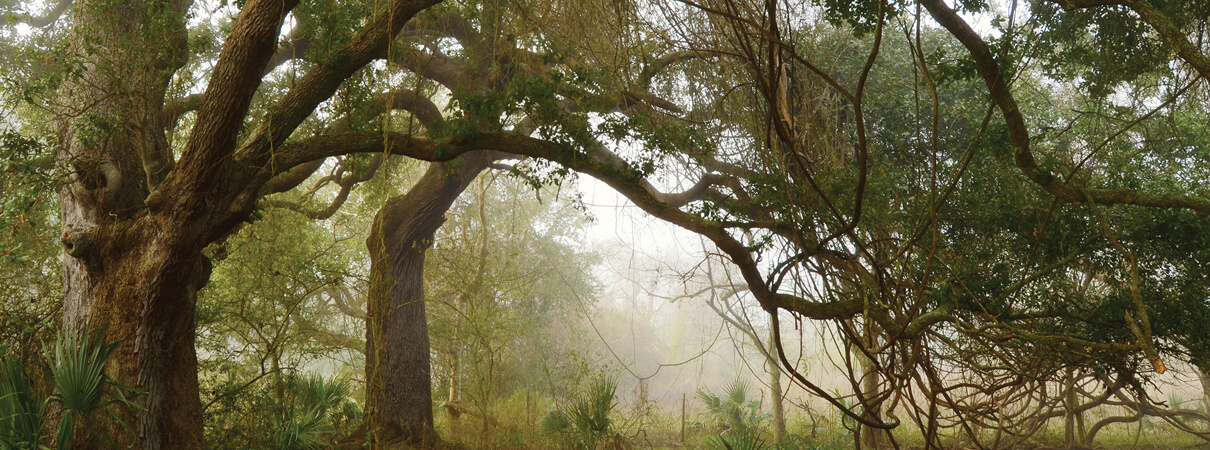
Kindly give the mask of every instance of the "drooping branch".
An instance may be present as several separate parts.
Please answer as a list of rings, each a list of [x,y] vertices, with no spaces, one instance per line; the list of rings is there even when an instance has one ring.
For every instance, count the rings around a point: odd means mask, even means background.
[[[785,309],[816,320],[850,318],[862,312],[863,304],[859,299],[824,303],[770,290],[749,250],[731,235],[724,224],[702,218],[679,209],[662,200],[667,194],[662,193],[641,176],[641,172],[620,157],[599,145],[590,153],[577,151],[556,143],[530,137],[504,133],[483,133],[471,139],[448,139],[436,140],[399,133],[351,133],[342,135],[321,136],[285,146],[282,153],[304,160],[360,152],[380,152],[385,151],[427,161],[447,161],[465,152],[477,150],[494,150],[556,162],[573,170],[598,178],[625,196],[649,214],[706,237],[716,244],[740,269],[758,301],[768,310]]]
[[[1068,10],[1120,5],[1128,7],[1136,13],[1146,23],[1155,29],[1183,60],[1191,66],[1204,78],[1210,79],[1210,59],[1189,40],[1186,34],[1177,28],[1170,17],[1147,0],[1051,0]]]
[[[1091,198],[1094,202],[1105,205],[1124,204],[1163,208],[1180,208],[1210,214],[1210,200],[1182,195],[1163,195],[1143,193],[1128,189],[1090,189],[1061,182],[1057,176],[1038,166],[1030,147],[1030,135],[1023,116],[1011,91],[1007,80],[985,41],[952,9],[941,0],[921,0],[921,4],[928,10],[932,17],[962,43],[973,59],[980,76],[984,79],[993,100],[1002,112],[1013,149],[1017,166],[1029,179],[1060,200],[1079,205]]]
[[[388,153],[431,162],[447,161],[467,152],[477,150],[489,150],[506,151],[510,148],[519,148],[529,153],[554,154],[559,152],[554,147],[563,148],[556,144],[528,137],[504,133],[486,133],[470,138],[450,138],[436,139],[399,132],[351,132],[323,135],[284,144],[277,159],[280,167],[291,167],[316,159],[360,153]]]
[[[391,92],[379,95],[376,101],[362,113],[358,119],[365,119],[379,114],[384,111],[397,109],[410,112],[427,128],[443,120],[440,111],[432,101],[409,89],[397,89]],[[366,169],[354,175],[337,177],[318,181],[310,190],[314,193],[323,183],[335,180],[341,189],[331,205],[320,211],[307,210],[297,203],[278,201],[267,201],[268,206],[287,208],[313,218],[326,218],[335,213],[346,200],[354,185],[369,180],[382,161],[382,155],[376,155]],[[274,176],[269,182],[269,193],[285,192],[298,186],[323,165],[324,157],[294,166],[291,170]],[[348,120],[341,120],[329,127],[329,132],[342,132],[347,131]]]

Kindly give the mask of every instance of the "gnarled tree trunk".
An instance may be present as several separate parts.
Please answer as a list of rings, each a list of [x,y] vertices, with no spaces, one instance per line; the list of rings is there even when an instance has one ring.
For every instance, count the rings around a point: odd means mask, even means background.
[[[367,339],[366,354],[367,406],[365,419],[371,439],[378,443],[392,442],[400,439],[415,443],[432,443],[435,439],[433,427],[430,356],[423,283],[425,253],[432,245],[435,232],[444,222],[445,214],[460,194],[500,154],[493,152],[472,152],[446,163],[433,164],[406,194],[389,199],[376,215],[367,244],[371,260],[371,283],[367,309]]]
[[[338,65],[318,64],[241,143],[239,134],[268,62],[275,52],[283,19],[298,0],[247,0],[232,27],[198,108],[194,127],[179,160],[175,162],[165,134],[165,94],[171,78],[187,59],[186,15],[191,0],[142,1],[126,0],[77,0],[73,10],[73,57],[56,101],[60,148],[59,161],[71,178],[61,193],[64,258],[64,327],[70,329],[88,326],[107,329],[107,340],[119,342],[106,370],[117,382],[146,391],[137,400],[144,410],[115,409],[125,427],[101,417],[91,431],[104,437],[76,440],[75,447],[93,448],[105,443],[116,448],[189,449],[202,448],[202,414],[198,389],[194,318],[196,293],[209,280],[210,262],[201,254],[206,245],[225,238],[250,216],[271,178],[287,170],[333,153],[296,148],[294,153],[283,151],[282,145],[304,119],[357,69],[381,56],[407,20],[439,0],[394,0],[382,6],[354,39],[342,49]]]
[[[147,213],[143,200],[166,176],[172,162],[160,115],[171,74],[183,64],[187,46],[184,17],[189,1],[147,2],[125,0],[117,2],[77,2],[73,18],[75,57],[86,62],[84,71],[65,80],[60,92],[60,162],[71,178],[60,194],[64,252],[64,328],[105,327],[107,340],[120,342],[109,361],[108,374],[123,384],[136,386],[148,393],[137,400],[147,409],[143,413],[119,407],[114,411],[137,435],[102,417],[99,430],[120,447],[142,443],[145,448],[200,449],[202,429],[194,346],[194,306],[197,291],[207,280],[210,267],[198,244],[181,245],[183,232],[177,225]],[[90,447],[96,444],[83,435],[76,447]]]

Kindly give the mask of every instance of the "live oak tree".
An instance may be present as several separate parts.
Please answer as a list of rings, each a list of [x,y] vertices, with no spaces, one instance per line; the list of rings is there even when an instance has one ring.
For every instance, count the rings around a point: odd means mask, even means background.
[[[194,305],[197,292],[209,277],[210,263],[201,250],[225,237],[251,216],[261,195],[291,182],[279,177],[299,165],[331,155],[329,145],[285,148],[286,140],[320,103],[329,99],[346,79],[372,60],[384,57],[393,38],[408,20],[434,2],[397,1],[376,9],[359,32],[348,38],[331,60],[315,65],[256,123],[246,124],[249,105],[276,50],[283,20],[297,2],[251,2],[243,4],[218,57],[205,90],[198,101],[194,125],[178,155],[168,144],[164,96],[174,73],[188,61],[187,2],[78,2],[73,6],[71,50],[83,63],[59,87],[60,159],[72,178],[61,194],[65,274],[64,327],[105,326],[120,345],[110,363],[110,373],[117,381],[145,389],[144,412],[128,411],[122,418],[136,430],[134,436],[115,428],[109,433],[117,442],[131,442],[147,448],[198,448],[201,444],[201,412],[198,398],[194,336]],[[425,142],[429,155],[437,150],[430,140]]]
[[[1033,20],[996,22],[1004,38],[990,46],[944,3],[825,3],[824,17],[863,36],[864,52],[833,59],[796,19],[803,10],[770,2],[704,2],[695,6],[716,18],[757,81],[753,137],[771,157],[763,168],[780,168],[760,198],[773,212],[775,226],[764,228],[779,253],[767,282],[836,308],[786,307],[809,318],[833,320],[876,370],[854,377],[854,389],[867,417],[855,419],[871,429],[898,424],[898,417],[878,417],[881,405],[905,406],[930,445],[940,445],[938,430],[951,429],[979,440],[978,429],[1013,429],[1016,437],[996,435],[988,445],[1010,445],[1031,435],[1061,398],[1044,394],[1045,384],[1060,379],[1063,367],[1085,370],[1111,392],[1120,381],[1145,398],[1140,382],[1148,370],[1166,371],[1163,354],[1201,365],[1204,346],[1187,322],[1161,318],[1165,313],[1204,315],[1205,301],[1197,292],[1198,265],[1161,249],[1200,245],[1189,225],[1203,222],[1205,191],[1191,180],[1204,179],[1198,165],[1175,167],[1169,157],[1205,161],[1204,140],[1181,130],[1184,117],[1199,117],[1199,55],[1187,41],[1203,34],[1195,15],[1168,24],[1177,11],[1140,2],[1121,8],[1054,18],[1048,5],[1032,5]],[[1147,48],[1172,48],[1180,60],[1112,72],[1113,58],[1053,58],[1040,48],[1066,48],[1088,28],[1094,39],[1076,44],[1111,53],[1126,41]],[[1038,61],[1042,69],[1071,74],[1081,64],[1092,65],[1092,88],[1108,79],[1140,90],[1123,94],[1131,100],[1107,99],[1103,88],[1068,104],[1058,96],[1032,97],[1030,88],[1049,82],[1031,62]],[[998,387],[1022,382],[1022,373],[1034,378],[1025,394],[997,394]],[[985,389],[950,388],[946,378],[961,375]],[[980,81],[990,93],[990,107],[967,101],[987,98],[967,81]],[[1007,414],[994,406],[1028,399],[1027,406]],[[1108,129],[1090,127],[1100,116],[1116,122]],[[929,15],[955,40],[935,34]],[[984,4],[961,3],[969,11],[985,11]],[[830,141],[836,130],[848,135]],[[908,70],[893,70],[906,60]]]
[[[329,384],[344,379],[364,380],[366,301],[371,267],[365,262],[366,235],[382,196],[390,196],[400,182],[411,187],[398,197],[413,204],[433,193],[423,188],[462,170],[454,163],[434,165],[434,171],[419,170],[395,157],[378,169],[390,174],[368,182],[351,191],[339,214],[317,220],[341,196],[339,186],[312,186],[304,192],[273,196],[271,210],[212,251],[216,262],[210,285],[200,293],[198,313],[201,388],[208,446],[280,446],[281,430],[296,430],[276,415],[287,410],[297,382],[337,360],[335,373],[327,375]],[[425,251],[424,297],[415,301],[425,301],[434,355],[432,373],[439,386],[468,395],[446,402],[449,411],[467,413],[466,423],[498,421],[492,406],[498,396],[511,394],[546,379],[545,366],[560,363],[558,352],[542,350],[553,343],[544,330],[556,326],[571,297],[560,292],[574,282],[584,283],[590,261],[570,247],[584,219],[552,190],[536,195],[525,180],[507,174],[505,165],[495,165],[498,170],[473,185],[474,195],[466,195],[449,209],[426,210],[448,222],[421,243],[431,242],[435,247]],[[331,429],[319,424],[298,427],[322,442],[346,442],[361,435],[350,427],[365,421],[363,416],[350,425],[347,410]],[[422,421],[433,411],[426,397],[414,411],[394,415],[395,421],[420,426],[414,436],[418,441],[433,430]],[[427,376],[419,381],[396,377],[414,398],[430,385]],[[428,373],[427,363],[402,366],[402,373]],[[386,442],[389,420],[382,420],[376,432],[380,442]],[[549,360],[514,357],[520,354],[550,354]],[[295,410],[303,425],[311,425],[304,412]],[[587,296],[588,288],[573,285],[575,291]],[[316,175],[318,184],[338,184]],[[410,318],[408,326],[427,321]],[[410,431],[396,425],[396,433]]]
[[[433,242],[435,234],[451,205],[468,185],[495,159],[491,153],[481,152],[458,158],[449,163],[433,164],[407,194],[389,199],[376,216],[367,243],[371,258],[370,290],[367,306],[367,339],[366,353],[367,406],[366,428],[377,442],[393,441],[403,437],[410,441],[429,443],[436,441],[433,429],[430,350],[424,289],[425,255]]]
[[[794,380],[870,430],[896,427],[903,407],[931,446],[949,431],[981,439],[980,428],[1011,430],[1007,446],[1037,430],[1036,414],[1062,402],[1043,388],[1078,368],[1110,391],[1123,384],[1138,394],[1138,411],[1150,411],[1141,386],[1150,371],[1163,372],[1175,357],[1206,370],[1204,251],[1206,201],[1204,119],[1205,15],[1174,3],[1139,0],[1039,2],[995,23],[1000,37],[984,38],[945,2],[823,2],[821,6],[739,1],[658,3],[534,2],[501,13],[399,0],[379,5],[246,1],[230,25],[188,35],[190,3],[101,1],[74,2],[52,99],[59,162],[69,179],[61,192],[65,327],[104,326],[119,343],[109,370],[119,382],[143,388],[145,411],[123,413],[136,432],[106,430],[119,443],[154,448],[198,448],[202,443],[194,339],[194,303],[212,268],[204,251],[253,219],[265,194],[292,189],[334,156],[381,152],[440,162],[495,151],[560,163],[560,167],[600,178],[650,214],[704,236],[733,262],[761,308],[833,324],[871,366],[852,380],[861,410],[852,409],[782,362]],[[452,98],[444,126],[392,125],[388,110],[399,109],[418,117]],[[378,241],[401,257],[433,227],[425,224],[408,242],[385,232]],[[1114,70],[1112,56],[1135,50],[1156,56],[1124,71]],[[1083,47],[1108,56],[1086,60],[1047,50]],[[205,79],[204,93],[194,96],[173,87],[184,79]],[[949,385],[955,373],[969,373],[984,390]],[[1025,398],[1021,412],[1000,415],[993,406]],[[386,232],[401,222],[387,208],[377,223]],[[960,9],[988,15],[986,4],[959,1]],[[379,287],[415,289],[415,278]],[[996,387],[1027,386],[1021,398]],[[456,189],[466,178],[446,177],[443,186]],[[386,324],[382,335],[416,330]],[[420,80],[415,87],[389,86],[398,79]],[[587,19],[559,19],[569,7]],[[1062,88],[1081,94],[1065,104]],[[40,13],[17,18],[41,25]],[[265,76],[284,63],[289,73]],[[1088,77],[1059,78],[1086,69]]]
[[[535,140],[511,138],[499,132],[477,136],[451,136],[442,147],[423,139],[417,141],[407,134],[387,133],[380,142],[363,142],[364,135],[331,134],[287,144],[286,140],[318,104],[328,99],[345,79],[370,60],[385,57],[395,34],[425,3],[396,3],[376,12],[362,30],[319,62],[284,92],[282,100],[262,110],[248,110],[260,78],[271,65],[307,52],[305,36],[275,53],[276,32],[291,5],[245,4],[216,62],[205,94],[165,104],[164,97],[173,72],[186,63],[183,16],[187,5],[127,5],[120,22],[108,14],[112,5],[79,4],[73,14],[81,59],[88,61],[83,72],[68,76],[60,91],[80,108],[60,111],[64,125],[62,159],[74,179],[63,195],[64,245],[68,250],[65,327],[78,327],[87,322],[109,326],[122,346],[113,366],[116,379],[147,389],[146,412],[124,418],[135,424],[146,446],[197,446],[199,421],[195,404],[196,386],[192,315],[195,294],[208,278],[209,261],[201,252],[209,243],[221,241],[251,216],[261,195],[295,186],[327,156],[377,150],[400,144],[420,150],[404,152],[434,160],[453,149],[513,149],[517,145],[535,145]],[[184,109],[196,109],[179,157],[167,144],[166,132]],[[257,124],[241,136],[238,128],[248,115]],[[147,72],[131,75],[124,68],[137,66]],[[125,27],[134,25],[142,33],[132,33]],[[105,45],[95,47],[98,35]],[[371,399],[371,418],[376,409]]]
[[[1062,117],[1086,106],[1118,111],[1094,90],[1077,105],[1049,96],[1014,98],[1010,75],[1027,88],[1051,81],[1024,64],[1055,41],[999,42],[996,54],[946,5],[924,1],[915,11],[902,4],[825,5],[825,17],[851,28],[869,47],[860,52],[827,48],[828,27],[800,28],[795,16],[809,12],[798,4],[781,11],[776,3],[722,2],[663,8],[664,20],[684,27],[684,50],[636,68],[638,86],[651,86],[640,77],[673,66],[682,72],[662,78],[671,98],[702,108],[679,118],[715,140],[675,142],[675,158],[660,159],[660,139],[645,140],[656,156],[626,163],[599,142],[584,142],[585,153],[559,159],[576,170],[602,177],[650,213],[708,237],[737,265],[762,307],[835,323],[870,367],[852,381],[864,411],[859,415],[797,373],[796,381],[831,401],[869,430],[897,426],[900,419],[880,417],[905,405],[928,442],[937,446],[943,429],[978,437],[978,428],[1012,429],[1015,436],[992,445],[1013,445],[1039,429],[1039,416],[1062,399],[1039,391],[1070,367],[1094,373],[1109,392],[1121,381],[1140,395],[1147,371],[1165,372],[1162,354],[1204,365],[1204,347],[1195,323],[1161,318],[1205,314],[1195,254],[1178,255],[1164,251],[1196,243],[1205,202],[1198,165],[1173,165],[1170,158],[1204,161],[1204,141],[1183,130],[1183,118],[1200,116],[1198,79],[1163,62],[1147,73],[1161,84],[1139,93],[1114,132],[1100,131],[1088,117]],[[698,182],[680,196],[663,195],[640,183],[646,165],[678,164]],[[1130,6],[1196,70],[1201,57],[1164,23],[1165,16],[1142,3]],[[1024,39],[1049,32],[1044,5],[1035,7],[1039,22],[1000,22],[1008,38]],[[1025,113],[1041,124],[1071,126],[1045,141],[1051,152],[1034,156]],[[971,376],[988,389],[952,394],[946,380],[955,374]],[[626,109],[600,110],[607,119],[597,138],[609,140],[609,117],[644,117]],[[641,16],[618,15],[623,32],[647,32]],[[987,413],[994,405],[1030,397],[1024,408],[1011,414]],[[737,62],[732,72],[693,65],[704,60]],[[618,170],[638,170],[639,187],[611,177]],[[997,392],[1024,381],[1029,388],[1023,398]],[[1097,26],[1130,37],[1147,36],[1148,26],[1129,26],[1125,32]],[[1081,61],[1048,58],[1042,68],[1069,67]],[[865,431],[866,445],[877,445],[878,432]],[[575,123],[554,121],[574,138]],[[814,57],[836,55],[826,67]],[[1196,20],[1181,23],[1196,36]],[[769,271],[755,261],[772,257]],[[1178,301],[1157,299],[1161,291]]]

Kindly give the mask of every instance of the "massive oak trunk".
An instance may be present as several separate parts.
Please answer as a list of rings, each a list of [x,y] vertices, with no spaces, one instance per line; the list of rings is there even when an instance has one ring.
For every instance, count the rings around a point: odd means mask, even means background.
[[[91,448],[107,442],[118,448],[185,449],[202,448],[202,419],[194,344],[196,292],[209,280],[210,262],[201,254],[206,245],[223,239],[249,217],[269,180],[287,169],[330,154],[324,152],[293,154],[279,150],[295,128],[351,74],[382,54],[406,21],[438,0],[396,0],[383,5],[349,44],[342,48],[338,65],[317,65],[273,108],[267,119],[240,142],[239,134],[267,63],[275,51],[283,20],[298,0],[250,0],[244,3],[216,62],[180,160],[175,162],[166,137],[163,113],[168,82],[187,59],[186,15],[190,0],[144,1],[124,0],[78,0],[73,10],[72,62],[56,101],[61,163],[71,179],[61,193],[64,258],[64,328],[105,327],[108,340],[119,342],[106,370],[117,382],[146,391],[136,399],[144,410],[116,409],[117,416],[132,432],[102,416],[88,432],[101,438],[76,440],[76,447]],[[279,168],[278,161],[293,162]]]
[[[381,443],[402,440],[429,444],[434,441],[429,345],[423,283],[425,253],[432,245],[435,232],[443,223],[445,214],[469,183],[493,161],[494,152],[473,152],[446,163],[433,164],[406,194],[389,199],[376,215],[367,244],[371,260],[371,283],[367,311],[366,379],[367,383],[366,423],[372,440]]]
[[[146,448],[200,449],[202,431],[193,337],[194,323],[193,310],[197,289],[205,283],[210,270],[197,245],[180,246],[175,225],[146,214],[143,202],[150,190],[163,179],[170,166],[169,151],[160,114],[170,76],[184,62],[186,43],[184,16],[188,1],[154,3],[124,1],[99,4],[78,1],[74,16],[76,58],[87,62],[84,72],[65,81],[60,93],[60,160],[71,178],[60,194],[64,250],[64,328],[70,330],[87,326],[107,328],[107,340],[120,342],[108,366],[110,377],[148,392],[138,400],[147,409],[144,413],[117,407],[118,417],[135,431],[136,436],[101,416],[99,431],[122,447],[143,441]],[[83,439],[76,447],[91,447],[96,443]]]

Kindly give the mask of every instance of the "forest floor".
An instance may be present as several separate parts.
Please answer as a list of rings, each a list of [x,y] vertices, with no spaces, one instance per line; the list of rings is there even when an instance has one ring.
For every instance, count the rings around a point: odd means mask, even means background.
[[[595,445],[580,446],[574,436],[544,433],[536,415],[518,414],[502,414],[485,429],[481,420],[465,420],[451,421],[443,414],[437,417],[438,434],[447,440],[442,449],[558,449],[573,448],[628,449],[677,449],[724,448],[716,437],[718,433],[698,421],[688,421],[682,438],[680,415],[652,414],[642,418],[628,417],[623,413],[613,420],[616,430],[612,438],[599,440]],[[1146,422],[1142,424],[1115,425],[1104,428],[1097,435],[1093,446],[1080,448],[1111,450],[1139,450],[1210,449],[1210,443],[1160,422]],[[738,448],[757,448],[767,450],[845,450],[853,448],[852,434],[840,427],[815,426],[799,417],[792,417],[788,421],[789,443],[772,446],[773,436],[762,436],[762,446]],[[1039,432],[1026,444],[1015,447],[1024,450],[1065,449],[1062,426],[1053,426]],[[896,433],[900,449],[920,449],[924,446],[912,429],[902,427]],[[978,447],[960,441],[952,441],[947,449],[973,449]]]

